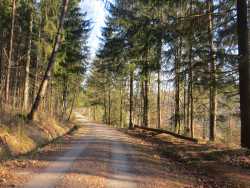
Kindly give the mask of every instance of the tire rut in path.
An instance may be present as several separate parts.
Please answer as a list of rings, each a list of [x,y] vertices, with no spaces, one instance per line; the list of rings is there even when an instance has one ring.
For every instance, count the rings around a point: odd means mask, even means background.
[[[63,156],[60,156],[50,160],[53,160],[53,163],[51,164],[44,170],[38,174],[35,174],[35,175],[30,182],[23,186],[25,188],[54,188],[63,177],[68,170],[69,170],[73,163],[82,152],[84,152],[84,151],[88,144],[88,140],[89,138],[87,135],[86,138],[77,140],[74,144],[70,149],[70,150],[66,152]],[[81,134],[81,131],[79,131],[78,136],[82,135]]]
[[[174,164],[168,163],[166,167],[166,162],[153,157],[153,153],[148,147],[138,148],[140,144],[141,140],[136,140],[117,130],[106,126],[106,125],[87,122],[79,114],[79,123],[83,125],[69,141],[66,141],[61,145],[63,152],[55,152],[53,155],[43,156],[41,160],[48,160],[49,164],[46,169],[34,173],[30,181],[22,187],[29,188],[114,188],[135,188],[139,187],[150,188],[161,188],[166,187],[170,188],[187,187],[187,185],[191,185],[190,178],[186,177],[179,178],[180,174],[173,173],[170,167],[175,168]],[[36,172],[36,168],[32,170]]]
[[[136,188],[137,186],[136,182],[135,181],[135,174],[133,174],[130,167],[131,167],[131,161],[130,163],[127,157],[127,154],[131,152],[131,148],[128,146],[124,147],[126,146],[118,139],[120,139],[119,137],[113,134],[113,137],[114,141],[112,144],[112,157],[111,162],[112,160],[111,168],[112,174],[108,181],[107,186],[109,188]]]

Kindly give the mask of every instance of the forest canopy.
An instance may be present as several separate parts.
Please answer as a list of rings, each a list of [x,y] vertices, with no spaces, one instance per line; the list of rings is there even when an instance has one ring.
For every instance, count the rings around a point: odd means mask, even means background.
[[[238,36],[240,5],[243,1],[237,3],[233,0],[222,0],[218,1],[208,0],[186,0],[178,1],[150,0],[146,1],[138,0],[117,0],[107,5],[109,15],[106,20],[106,25],[103,29],[102,36],[102,42],[96,58],[91,68],[91,73],[87,80],[87,87],[88,105],[92,110],[92,117],[117,126],[131,126],[136,125],[170,130],[187,136],[232,143],[239,144],[240,140],[241,120],[240,122],[239,68],[240,60],[238,54],[239,45]]]

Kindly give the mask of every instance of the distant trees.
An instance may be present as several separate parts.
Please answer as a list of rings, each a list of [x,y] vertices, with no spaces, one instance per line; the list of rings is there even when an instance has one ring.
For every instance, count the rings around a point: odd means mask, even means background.
[[[11,71],[12,65],[13,48],[13,43],[14,31],[16,15],[16,0],[12,0],[12,6],[11,23],[9,45],[7,64],[6,78],[5,89],[5,102],[8,103],[9,101],[10,78]]]
[[[135,124],[164,128],[193,137],[200,137],[207,138],[212,141],[216,139],[222,140],[229,128],[228,123],[232,117],[236,123],[233,129],[238,130],[239,120],[238,110],[239,106],[239,96],[237,92],[238,83],[237,56],[236,52],[237,46],[235,1],[231,0],[216,1],[208,0],[168,1],[121,1],[117,0],[114,4],[110,4],[109,8],[110,16],[107,21],[107,26],[104,30],[103,42],[98,58],[95,63],[96,67],[101,66],[102,68],[93,70],[97,72],[106,69],[106,75],[110,81],[112,89],[111,96],[115,97],[116,87],[122,81],[126,91],[133,91],[133,96],[127,92],[127,106],[124,104],[124,110],[127,114],[128,126],[131,122]],[[130,62],[134,64],[133,88],[131,86],[131,77],[128,66]],[[133,110],[133,119],[129,116]],[[134,102],[130,102],[132,97]]]
[[[54,116],[68,118],[71,109],[77,101],[75,93],[80,92],[81,84],[84,78],[83,75],[86,70],[86,66],[88,59],[88,51],[87,40],[90,29],[90,21],[86,20],[86,14],[83,14],[79,6],[79,0],[49,1],[40,1],[26,0],[22,1],[16,0],[4,0],[0,2],[0,67],[1,77],[0,82],[1,110],[10,110],[21,113],[27,113],[30,109],[33,103],[34,103],[31,113],[28,118],[33,119],[34,115],[37,110],[47,112]],[[63,10],[60,17],[61,10]]]

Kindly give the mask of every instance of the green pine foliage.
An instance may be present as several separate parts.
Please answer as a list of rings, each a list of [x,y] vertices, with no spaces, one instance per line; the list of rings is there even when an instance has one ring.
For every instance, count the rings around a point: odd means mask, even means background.
[[[10,76],[10,99],[7,103],[4,96],[6,73],[6,65],[8,57],[10,38],[10,34],[12,15],[12,5],[13,1],[9,0],[3,0],[0,3],[0,65],[1,78],[0,85],[2,110],[11,108],[18,112],[25,113],[30,110],[31,105],[35,99],[42,78],[48,63],[48,59],[52,51],[56,33],[59,23],[58,18],[61,11],[61,1],[47,0],[34,1],[32,0],[16,0],[15,20],[14,27],[12,58],[12,66]],[[61,45],[55,61],[56,62],[44,101],[40,111],[48,113],[55,117],[68,118],[72,108],[77,105],[79,96],[82,91],[82,85],[88,64],[89,60],[89,48],[87,42],[91,28],[91,22],[87,19],[87,15],[80,9],[80,0],[71,0],[69,6],[63,28]],[[23,109],[23,95],[26,68],[25,67],[28,57],[28,43],[30,38],[31,40],[31,47],[29,73],[29,93],[28,109]],[[31,22],[32,17],[32,34],[29,30]]]
[[[91,102],[92,108],[96,105],[102,110],[105,118],[99,120],[104,120],[108,119],[109,92],[111,92],[111,119],[119,119],[121,112],[126,120],[126,126],[128,126],[129,110],[129,85],[130,71],[134,72],[133,123],[146,126],[157,127],[157,93],[160,92],[161,128],[167,129],[190,136],[205,138],[209,138],[211,119],[210,115],[212,112],[210,106],[212,98],[210,98],[211,88],[216,90],[215,103],[217,107],[215,111],[216,119],[216,137],[218,141],[228,140],[225,130],[230,129],[235,137],[234,143],[239,143],[239,107],[237,57],[236,17],[235,4],[233,0],[214,1],[196,0],[174,1],[153,0],[143,1],[117,0],[113,4],[111,3],[107,7],[109,14],[106,20],[107,25],[103,30],[102,44],[87,82],[86,93],[90,92],[88,98]],[[117,108],[121,103],[123,97],[122,110],[117,114]],[[211,70],[211,61],[214,61],[215,71]],[[110,124],[120,125],[119,121],[114,121]],[[92,84],[97,80],[103,81],[100,83]],[[234,124],[229,126],[233,118]],[[157,90],[158,82],[161,89]],[[156,81],[158,73],[160,80]],[[212,74],[216,80],[211,80]],[[212,8],[208,9],[211,3]],[[119,93],[120,88],[124,89]],[[95,99],[100,102],[95,103]],[[211,28],[208,27],[211,22]]]

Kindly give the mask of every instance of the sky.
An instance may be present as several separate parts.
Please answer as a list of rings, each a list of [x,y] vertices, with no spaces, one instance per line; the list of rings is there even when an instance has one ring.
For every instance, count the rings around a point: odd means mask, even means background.
[[[91,59],[93,59],[95,56],[95,52],[97,51],[99,44],[99,37],[101,37],[101,29],[104,25],[105,27],[105,18],[107,14],[107,12],[105,9],[105,5],[103,1],[104,0],[82,0],[81,3],[81,7],[84,12],[87,12],[87,15],[88,19],[91,19],[93,28],[90,34],[89,43],[91,55]]]

